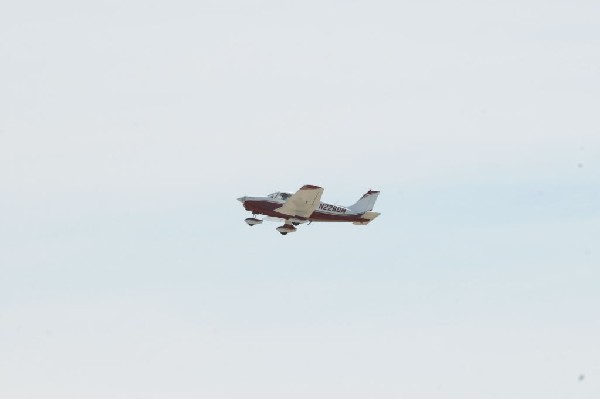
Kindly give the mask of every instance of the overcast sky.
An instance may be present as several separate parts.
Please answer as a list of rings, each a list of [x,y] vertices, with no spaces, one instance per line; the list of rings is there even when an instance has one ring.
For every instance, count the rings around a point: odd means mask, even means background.
[[[101,1],[97,2],[25,0],[0,4],[0,396],[13,399],[248,398],[600,398],[600,23],[599,1],[412,1]],[[382,191],[374,210],[383,214],[369,226],[313,224],[284,237],[275,232],[276,222],[249,228],[237,196],[296,190],[305,183],[324,186],[323,201],[349,206],[370,188]]]

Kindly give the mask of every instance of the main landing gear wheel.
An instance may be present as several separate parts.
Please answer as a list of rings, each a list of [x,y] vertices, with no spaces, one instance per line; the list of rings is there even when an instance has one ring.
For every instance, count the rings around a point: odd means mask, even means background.
[[[284,235],[295,232],[297,229],[293,226],[289,224],[285,224],[282,226],[280,226],[275,229],[281,234]]]
[[[255,218],[248,218],[244,220],[246,221],[245,222],[251,227],[258,224],[262,224],[263,221],[259,219]]]

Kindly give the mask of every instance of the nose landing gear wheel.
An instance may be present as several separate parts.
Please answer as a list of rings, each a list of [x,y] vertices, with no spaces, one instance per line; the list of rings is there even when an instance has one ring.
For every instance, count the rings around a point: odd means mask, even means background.
[[[289,233],[285,232],[280,232],[281,235],[286,235]]]

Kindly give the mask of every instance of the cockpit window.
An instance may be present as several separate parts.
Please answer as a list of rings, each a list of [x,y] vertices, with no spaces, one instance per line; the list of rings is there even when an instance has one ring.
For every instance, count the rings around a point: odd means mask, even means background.
[[[269,198],[281,200],[287,200],[292,194],[280,192],[276,192],[276,193],[269,194],[267,197]]]

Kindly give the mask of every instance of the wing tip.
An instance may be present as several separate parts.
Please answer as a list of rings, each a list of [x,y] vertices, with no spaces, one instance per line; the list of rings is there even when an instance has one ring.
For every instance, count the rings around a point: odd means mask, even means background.
[[[307,184],[303,186],[302,185],[301,190],[312,190],[321,189],[323,188],[315,185]]]

